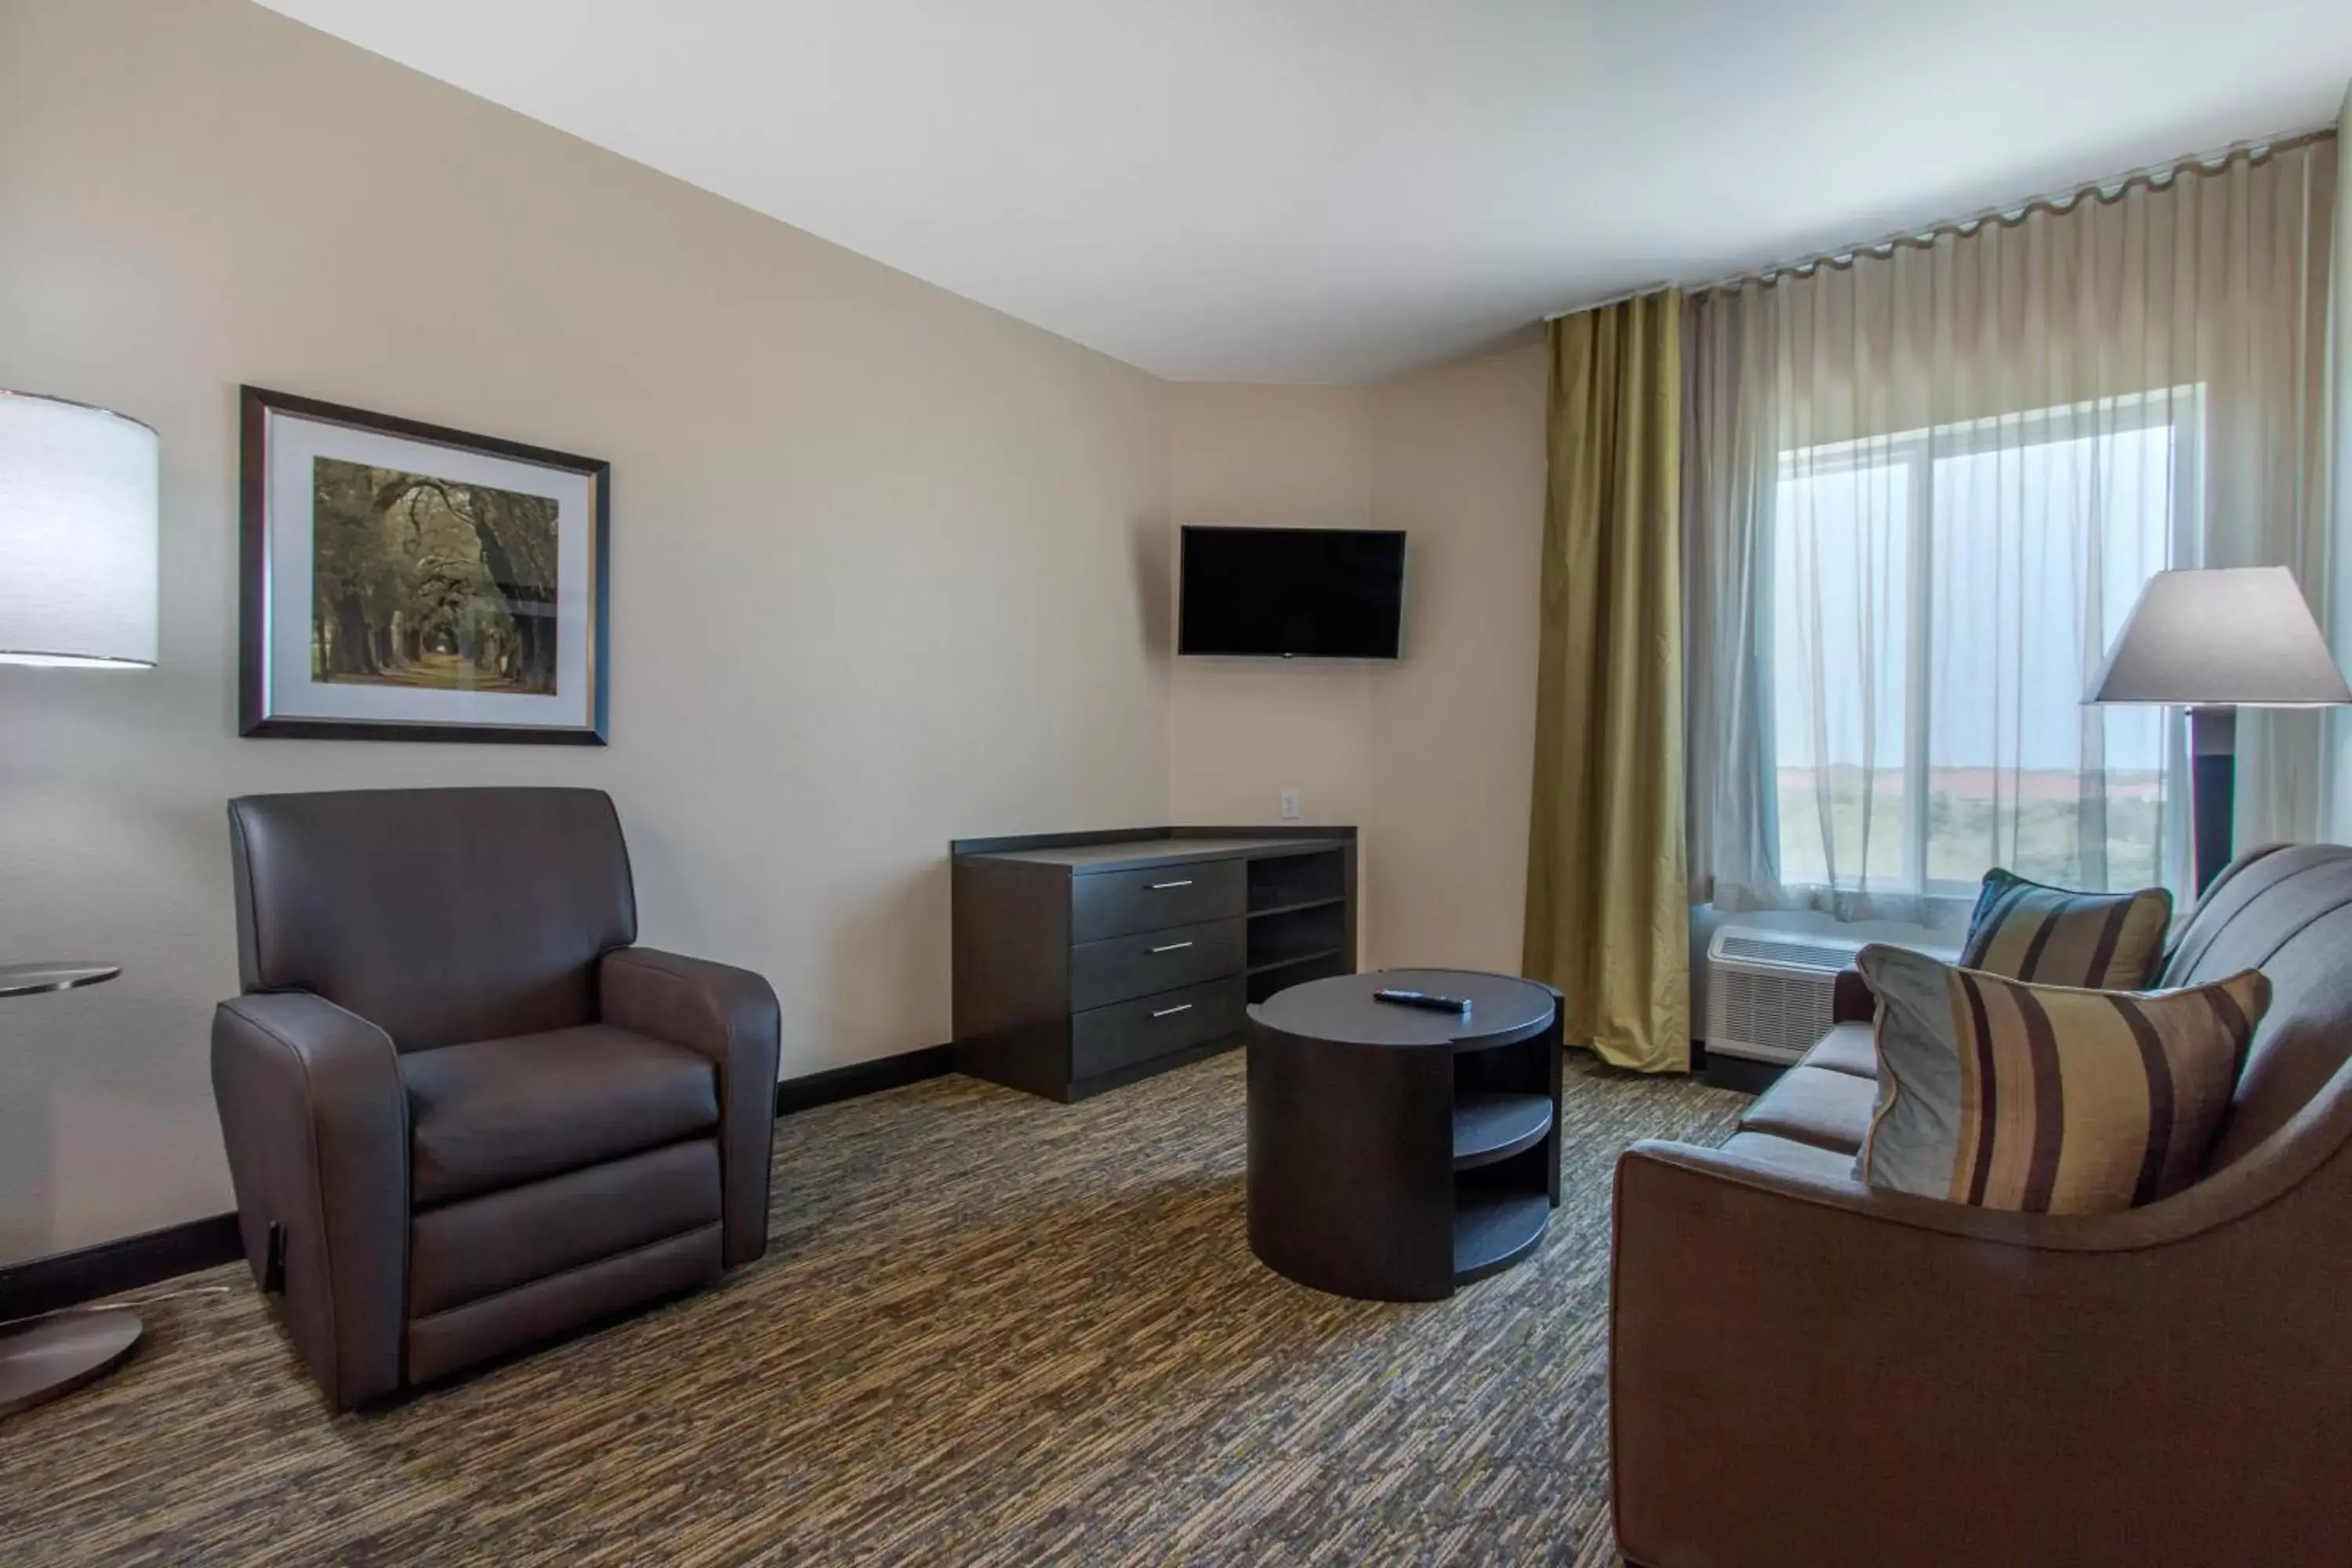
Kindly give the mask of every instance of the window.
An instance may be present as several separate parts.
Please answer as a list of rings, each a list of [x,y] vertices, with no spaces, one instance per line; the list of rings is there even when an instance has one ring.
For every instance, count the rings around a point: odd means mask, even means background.
[[[2195,550],[2201,394],[2190,387],[1783,452],[1771,517],[1769,703],[1776,751],[1770,778],[1781,883],[1852,891],[1967,896],[1991,865],[2082,888],[2147,886],[2160,879],[2168,761],[2162,710],[2083,707],[2083,693],[2148,576]]]

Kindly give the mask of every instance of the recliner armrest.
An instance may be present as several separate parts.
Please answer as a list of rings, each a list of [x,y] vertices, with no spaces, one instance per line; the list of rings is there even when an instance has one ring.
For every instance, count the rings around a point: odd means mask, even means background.
[[[407,1103],[392,1040],[381,1028],[314,994],[287,992],[244,995],[217,1006],[212,1037],[212,1077],[248,1262],[265,1287],[272,1226],[282,1232],[284,1312],[289,1334],[330,1399],[344,1409],[392,1392],[400,1384],[410,1203]]]
[[[645,948],[630,947],[606,952],[599,965],[600,1007],[604,1022],[694,1050],[711,1060],[718,1073],[721,1114],[723,1260],[729,1268],[757,1258],[764,1252],[780,1040],[780,1013],[774,992],[761,975],[732,966]]]

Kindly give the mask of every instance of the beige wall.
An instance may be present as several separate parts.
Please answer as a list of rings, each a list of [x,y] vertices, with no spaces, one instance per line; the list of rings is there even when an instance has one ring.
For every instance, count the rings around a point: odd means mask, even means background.
[[[1374,522],[1411,533],[1407,656],[1377,683],[1371,706],[1373,807],[1367,842],[1368,878],[1384,895],[1370,911],[1371,962],[1388,965],[1427,964],[1519,972],[1533,759],[1540,556],[1546,472],[1546,352],[1540,342],[1373,388]]]
[[[1297,788],[1304,822],[1366,826],[1370,805],[1370,704],[1382,667],[1348,660],[1283,660],[1191,657],[1177,660],[1169,686],[1170,809],[1177,821],[1203,823],[1277,821],[1281,791]],[[1371,527],[1370,392],[1363,387],[1179,384],[1170,389],[1170,509],[1173,523],[1348,528]]]
[[[759,968],[782,998],[787,1077],[947,1038],[946,838],[1156,821],[1274,821],[1282,789],[1300,792],[1304,819],[1364,828],[1365,961],[1517,967],[1543,471],[1542,351],[1525,348],[1378,387],[1165,386],[1145,375],[235,0],[11,0],[0,21],[0,382],[121,407],[160,428],[164,457],[163,665],[144,675],[0,669],[0,956],[103,954],[126,964],[121,982],[0,1012],[0,1264],[221,1211],[230,1202],[205,1073],[209,1007],[236,986],[222,800],[242,791],[471,782],[557,782],[610,789],[631,835],[646,940]],[[235,737],[236,389],[244,381],[609,458],[614,465],[613,746],[601,751],[237,741]],[[1403,528],[1412,535],[1405,659],[1394,665],[1169,658],[1173,521]]]
[[[787,1076],[948,1037],[946,840],[952,836],[1138,824],[1167,816],[1168,396],[1154,379],[235,0],[12,0],[0,10],[0,383],[119,406],[161,430],[163,459],[162,667],[142,675],[0,668],[0,957],[104,955],[125,964],[122,980],[82,994],[0,1004],[0,1263],[224,1210],[230,1201],[206,1080],[208,1012],[236,984],[222,801],[239,791],[472,782],[563,782],[611,790],[631,838],[646,940],[760,969],[782,996]],[[234,737],[236,384],[245,381],[606,458],[614,463],[613,746],[604,750],[241,741]]]
[[[1544,480],[1544,353],[1539,343],[1371,388],[1192,384],[1171,389],[1171,510],[1174,521],[1403,529],[1411,535],[1403,658],[1394,664],[1183,658],[1171,679],[1171,808],[1180,821],[1272,822],[1283,788],[1297,787],[1306,821],[1354,823],[1363,828],[1363,961],[1370,965],[1445,964],[1515,971],[1518,969],[1532,749],[1538,559]]]

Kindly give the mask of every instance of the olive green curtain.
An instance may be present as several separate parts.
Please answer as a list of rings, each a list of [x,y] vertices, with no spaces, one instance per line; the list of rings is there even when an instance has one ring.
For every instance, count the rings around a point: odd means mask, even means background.
[[[1537,743],[1525,929],[1524,970],[1563,992],[1566,1035],[1613,1064],[1646,1072],[1689,1068],[1689,908],[1685,851],[1680,468],[1682,298],[1669,290],[1562,318],[1550,323],[1549,479],[1543,550]]]

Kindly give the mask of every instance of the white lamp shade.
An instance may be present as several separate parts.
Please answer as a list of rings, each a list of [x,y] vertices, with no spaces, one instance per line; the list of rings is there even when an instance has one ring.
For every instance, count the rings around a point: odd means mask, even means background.
[[[0,662],[69,666],[152,666],[157,655],[157,557],[159,455],[156,433],[142,423],[105,410],[46,396],[0,391]]]
[[[2352,703],[2346,681],[2291,572],[2284,567],[2165,570],[2149,580],[2084,697],[2086,702],[2165,704],[2196,707],[2303,707]]]

